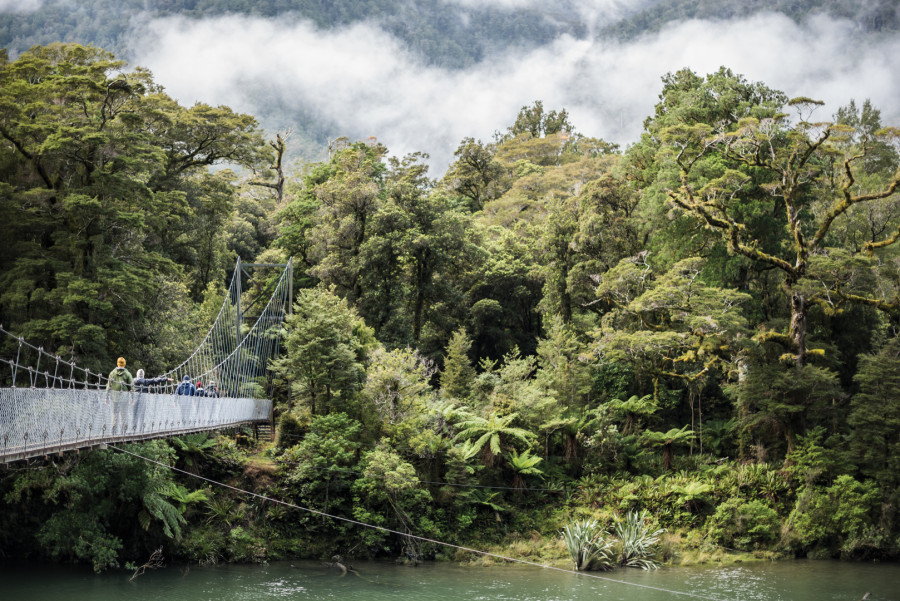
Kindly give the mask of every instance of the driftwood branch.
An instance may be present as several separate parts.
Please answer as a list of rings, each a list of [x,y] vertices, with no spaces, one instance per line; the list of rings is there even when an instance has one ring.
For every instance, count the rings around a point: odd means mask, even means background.
[[[156,569],[164,566],[164,559],[162,553],[162,546],[152,553],[146,563],[136,568],[129,581],[130,582],[139,576],[144,574],[149,569]]]

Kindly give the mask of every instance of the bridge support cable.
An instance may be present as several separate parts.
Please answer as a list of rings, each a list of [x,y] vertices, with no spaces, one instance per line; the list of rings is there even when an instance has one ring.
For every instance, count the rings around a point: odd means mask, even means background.
[[[67,389],[90,389],[97,390],[106,388],[107,379],[105,375],[77,366],[74,362],[63,359],[59,356],[47,352],[41,347],[37,347],[16,336],[0,325],[0,337],[6,344],[0,346],[10,358],[0,360],[0,387],[21,387]],[[14,352],[7,352],[11,344],[14,348]],[[15,359],[10,357],[15,354]]]
[[[206,337],[192,354],[181,364],[165,374],[172,379],[171,390],[187,375],[192,382],[203,382],[205,388],[214,383],[222,394],[246,397],[264,396],[267,391],[266,378],[269,360],[276,356],[280,349],[280,333],[285,314],[290,312],[292,299],[292,259],[284,266],[284,270],[276,281],[268,301],[253,325],[247,329],[242,312],[242,291],[241,276],[245,265],[238,260],[226,299]]]

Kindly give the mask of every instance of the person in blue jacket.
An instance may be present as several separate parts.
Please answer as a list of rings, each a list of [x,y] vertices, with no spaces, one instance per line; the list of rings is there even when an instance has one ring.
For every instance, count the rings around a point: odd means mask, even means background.
[[[180,383],[176,389],[175,394],[177,395],[194,396],[196,392],[196,388],[192,382],[190,376],[185,375]]]

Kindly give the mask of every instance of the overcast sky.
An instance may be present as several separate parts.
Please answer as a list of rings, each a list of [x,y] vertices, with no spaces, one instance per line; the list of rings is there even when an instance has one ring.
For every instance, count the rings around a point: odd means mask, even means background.
[[[493,54],[467,70],[448,70],[422,64],[397,40],[373,25],[359,24],[339,30],[319,31],[311,23],[230,16],[199,21],[179,18],[143,22],[134,34],[133,64],[150,67],[157,82],[182,103],[226,104],[239,111],[256,114],[260,98],[277,99],[286,105],[303,104],[340,129],[335,133],[360,140],[374,135],[396,156],[419,150],[431,154],[432,176],[441,176],[462,138],[469,136],[486,140],[512,123],[520,107],[540,98],[547,109],[566,108],[577,131],[627,146],[638,139],[644,118],[652,112],[664,74],[687,66],[701,74],[713,73],[721,65],[794,96],[808,96],[826,101],[820,117],[826,119],[849,100],[870,98],[882,111],[885,124],[900,125],[900,80],[897,76],[896,57],[900,56],[900,36],[876,40],[863,47],[853,42],[858,34],[851,23],[818,16],[800,25],[776,13],[728,22],[689,21],[672,24],[660,32],[626,43],[560,38],[538,49]],[[615,0],[598,0],[584,5],[595,8],[621,4]],[[531,0],[496,0],[498,4],[525,5]],[[447,0],[463,4],[471,0]]]
[[[24,13],[33,12],[39,9],[43,3],[42,0],[0,0],[0,13]]]

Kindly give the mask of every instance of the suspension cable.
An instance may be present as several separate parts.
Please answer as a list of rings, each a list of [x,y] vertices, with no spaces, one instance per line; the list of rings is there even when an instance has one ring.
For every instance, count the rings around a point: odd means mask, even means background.
[[[213,485],[287,507],[324,517],[420,541],[506,561],[614,583],[694,598],[712,601],[726,601],[720,598],[637,583],[567,569],[522,559],[509,557],[494,553],[445,542],[417,535],[402,532],[381,526],[375,525],[301,506],[243,489],[177,468],[110,444],[109,448],[159,466],[206,482]]]

